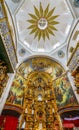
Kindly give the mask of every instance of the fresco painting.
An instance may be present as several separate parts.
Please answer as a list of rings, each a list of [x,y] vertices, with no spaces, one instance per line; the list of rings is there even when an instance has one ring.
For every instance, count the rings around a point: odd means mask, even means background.
[[[67,74],[62,75],[60,78],[59,78],[53,82],[53,84],[55,92],[57,102],[58,108],[60,108],[68,106],[77,105],[77,101],[72,89],[70,82],[67,76]]]
[[[24,89],[26,86],[25,80],[20,76],[17,74],[16,75],[12,84],[11,89],[9,93],[9,95],[7,99],[7,103],[9,103],[17,105],[21,105],[22,106],[23,105],[23,101]]]
[[[40,71],[44,71],[48,73],[52,76],[53,80],[58,77],[62,75],[65,71],[63,67],[55,61],[52,60],[48,58],[40,57],[41,58],[37,57],[36,58],[32,58],[26,61],[19,66],[18,70],[26,80],[28,75],[28,74],[32,72],[32,71],[36,71],[36,70]]]
[[[57,102],[58,108],[61,108],[69,105],[73,105],[77,104],[77,102],[74,94],[69,80],[68,79],[67,74],[63,74],[65,73],[65,71],[61,65],[54,61],[50,59],[46,58],[41,58],[43,57],[39,58],[40,57],[36,58],[32,58],[24,62],[19,66],[17,70],[17,74],[16,74],[12,84],[11,88],[7,101],[9,103],[22,106],[23,104],[23,100],[24,90],[27,86],[26,84],[28,76],[28,74],[32,72],[33,71],[43,71],[49,73],[51,75],[54,88]]]
[[[17,70],[17,74],[16,74],[12,84],[11,89],[9,93],[8,100],[7,98],[7,103],[9,103],[22,106],[23,104],[23,100],[24,88],[27,87],[26,84],[27,78],[29,73],[31,73],[33,71],[38,71],[36,70],[40,71],[44,71],[50,74],[52,77],[54,79],[58,77],[64,73],[64,70],[62,66],[61,66],[56,62],[50,59],[42,57],[38,58],[40,57],[35,57],[37,58],[32,58],[24,62],[19,66]]]

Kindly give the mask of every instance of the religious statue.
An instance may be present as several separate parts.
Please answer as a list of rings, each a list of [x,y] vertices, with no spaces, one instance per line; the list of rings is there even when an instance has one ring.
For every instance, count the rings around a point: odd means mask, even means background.
[[[7,69],[7,68],[4,62],[0,60],[0,97],[2,95],[3,91],[6,86],[8,80]]]

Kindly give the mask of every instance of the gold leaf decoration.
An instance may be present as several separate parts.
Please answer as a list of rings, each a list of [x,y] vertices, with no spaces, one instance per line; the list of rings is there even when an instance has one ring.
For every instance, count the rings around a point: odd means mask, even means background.
[[[53,9],[49,11],[48,15],[46,16],[47,18],[51,17],[55,9],[54,7]]]
[[[41,2],[40,4],[40,12],[41,18],[43,15],[43,10]]]
[[[49,10],[49,3],[44,12],[44,16],[45,18]]]
[[[36,7],[34,6],[35,13],[38,17],[39,18],[40,17],[40,13]]]
[[[54,31],[58,31],[58,29],[54,26],[60,23],[59,22],[55,20],[55,19],[59,17],[59,15],[54,15],[54,10],[55,12],[56,7],[55,7],[50,10],[49,8],[49,4],[47,5],[45,9],[44,10],[41,2],[39,8],[39,10],[35,5],[34,8],[34,14],[30,13],[29,12],[29,16],[32,18],[26,21],[28,21],[30,25],[27,29],[31,30],[30,33],[30,34],[34,34],[34,39],[37,38],[38,38],[38,42],[41,38],[45,41],[46,37],[48,39],[50,39],[50,35],[55,36]]]

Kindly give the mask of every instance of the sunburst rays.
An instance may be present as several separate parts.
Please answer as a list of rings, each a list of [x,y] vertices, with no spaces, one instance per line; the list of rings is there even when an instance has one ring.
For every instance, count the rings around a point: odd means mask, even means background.
[[[56,29],[55,25],[60,23],[54,19],[58,18],[59,15],[54,15],[55,7],[53,9],[49,10],[49,3],[47,6],[45,9],[45,11],[43,8],[41,2],[40,5],[39,10],[35,5],[34,8],[34,14],[30,13],[29,12],[29,16],[32,18],[27,21],[31,24],[28,28],[29,30],[30,28],[30,34],[34,34],[34,39],[37,38],[38,38],[38,42],[42,37],[44,41],[46,38],[50,39],[50,35],[51,35],[55,36],[54,31],[57,31],[57,27]]]

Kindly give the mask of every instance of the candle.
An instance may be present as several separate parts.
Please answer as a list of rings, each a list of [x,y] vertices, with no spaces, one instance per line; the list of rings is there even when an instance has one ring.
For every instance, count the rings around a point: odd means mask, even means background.
[[[34,114],[34,110],[32,110],[32,114]]]
[[[28,113],[27,107],[25,110],[25,113]]]
[[[52,108],[52,113],[54,113],[54,108]]]

